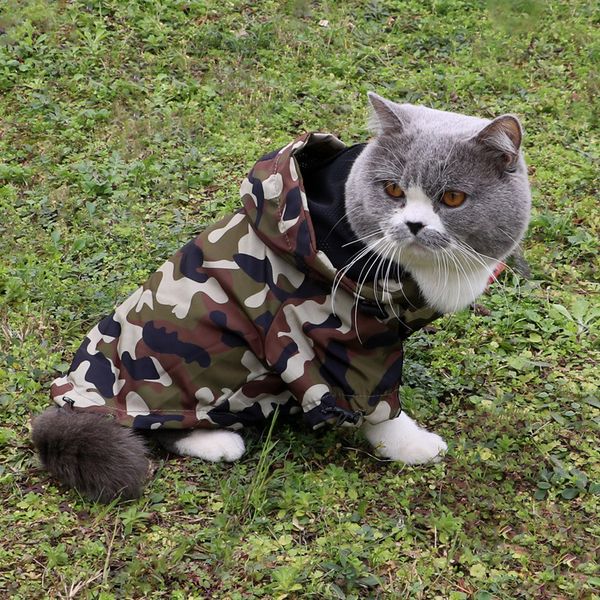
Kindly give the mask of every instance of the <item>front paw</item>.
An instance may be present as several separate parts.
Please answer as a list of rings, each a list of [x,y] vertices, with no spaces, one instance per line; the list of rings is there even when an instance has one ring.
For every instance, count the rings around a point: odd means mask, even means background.
[[[379,455],[385,458],[406,463],[410,465],[421,464],[432,462],[436,463],[441,461],[443,456],[447,450],[447,444],[440,436],[424,429],[419,428],[418,432],[402,440],[389,441],[383,442],[376,449]]]
[[[447,445],[440,436],[420,427],[403,412],[397,418],[374,425],[366,423],[363,427],[364,434],[379,456],[408,464],[421,464],[429,462],[439,462],[447,450]]]

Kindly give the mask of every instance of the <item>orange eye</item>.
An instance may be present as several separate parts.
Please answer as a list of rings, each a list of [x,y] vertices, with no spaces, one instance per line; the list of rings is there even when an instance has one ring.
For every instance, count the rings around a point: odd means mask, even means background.
[[[385,192],[391,197],[395,199],[401,199],[405,197],[405,193],[403,189],[396,183],[391,181],[387,181],[384,186]]]
[[[463,204],[466,198],[466,193],[459,191],[445,191],[442,197],[442,202],[448,206],[453,208],[459,206]]]

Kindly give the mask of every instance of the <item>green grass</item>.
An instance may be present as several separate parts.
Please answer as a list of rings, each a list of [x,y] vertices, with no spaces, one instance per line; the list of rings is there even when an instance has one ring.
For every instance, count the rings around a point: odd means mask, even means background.
[[[600,321],[598,267],[600,224],[597,189],[599,17],[591,0],[469,2],[465,0],[310,2],[303,0],[252,2],[181,0],[84,1],[0,0],[0,385],[1,427],[0,596],[13,599],[52,598],[338,598],[543,599],[600,598],[598,551]],[[530,281],[517,281],[509,272],[482,301],[490,315],[467,312],[439,321],[436,332],[418,334],[407,346],[405,405],[412,415],[450,440],[449,455],[441,465],[414,468],[373,460],[365,442],[346,430],[315,435],[296,425],[278,424],[272,432],[248,432],[249,453],[237,465],[213,465],[155,454],[155,475],[140,501],[106,507],[93,505],[58,487],[39,467],[29,440],[29,418],[47,406],[49,381],[66,368],[83,335],[133,289],[165,258],[215,217],[238,205],[238,182],[260,154],[285,143],[303,130],[332,131],[348,143],[365,140],[366,90],[374,90],[389,98],[490,117],[509,111],[520,115],[526,128],[525,146],[534,194],[534,214],[524,249],[533,271]]]

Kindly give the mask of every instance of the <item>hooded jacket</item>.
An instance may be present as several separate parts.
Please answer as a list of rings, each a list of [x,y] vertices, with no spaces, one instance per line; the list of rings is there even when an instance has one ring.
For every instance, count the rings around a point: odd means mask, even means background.
[[[332,295],[338,271],[323,250],[318,248],[304,185],[301,164],[319,165],[346,147],[331,134],[306,134],[281,149],[261,158],[240,186],[243,208],[209,227],[164,263],[148,280],[89,333],[76,354],[68,374],[52,383],[51,395],[57,404],[114,416],[120,424],[141,429],[215,427],[236,429],[263,422],[279,406],[282,413],[302,412],[306,421],[315,429],[326,422],[360,424],[364,419],[373,424],[398,416],[404,338],[440,315],[426,306],[411,275],[403,273],[398,289],[383,297],[376,281],[360,285],[345,275]]]

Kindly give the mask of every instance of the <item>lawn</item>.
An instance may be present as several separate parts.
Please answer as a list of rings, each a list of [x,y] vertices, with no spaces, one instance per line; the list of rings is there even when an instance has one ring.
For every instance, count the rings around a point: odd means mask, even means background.
[[[599,545],[600,419],[598,135],[599,47],[597,4],[591,1],[352,0],[347,2],[188,0],[0,0],[0,484],[0,598],[27,600],[41,598],[232,598],[600,599]],[[259,155],[285,144],[302,131],[330,131],[349,144],[366,139],[366,93],[369,89],[395,100],[488,117],[510,112],[520,115],[527,133],[523,145],[530,168],[535,208],[523,250],[532,272],[528,279],[508,270],[475,309],[445,318],[408,341],[403,405],[412,416],[449,440],[449,455],[437,466],[408,467],[375,459],[361,437],[345,430],[313,434],[299,424],[276,423],[272,431],[248,431],[248,454],[236,465],[214,465],[154,452],[154,475],[140,501],[105,506],[92,504],[54,483],[40,467],[29,440],[30,416],[47,407],[49,382],[66,369],[84,334],[206,223],[238,206],[238,184]]]

